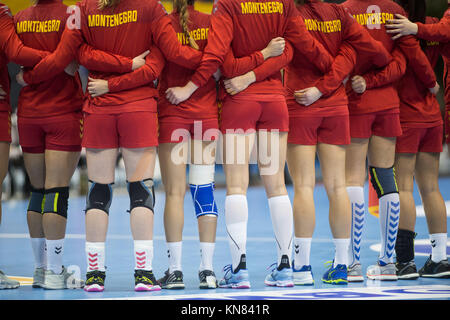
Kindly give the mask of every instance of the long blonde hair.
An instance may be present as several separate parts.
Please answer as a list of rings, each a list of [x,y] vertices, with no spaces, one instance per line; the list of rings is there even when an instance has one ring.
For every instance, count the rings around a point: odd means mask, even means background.
[[[190,46],[193,48],[198,50],[199,48],[198,44],[195,41],[189,32],[188,24],[189,18],[189,14],[187,10],[187,6],[193,4],[195,0],[173,0],[173,4],[175,11],[179,12],[180,20],[180,25],[183,31],[183,32],[189,41]]]
[[[98,7],[100,10],[104,10],[103,9],[117,6],[119,4],[120,0],[98,0]]]

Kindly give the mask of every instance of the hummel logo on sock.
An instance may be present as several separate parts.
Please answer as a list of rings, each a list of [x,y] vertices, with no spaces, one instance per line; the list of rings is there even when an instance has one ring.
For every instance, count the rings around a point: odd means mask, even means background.
[[[436,247],[436,240],[431,240],[431,244],[433,248]]]
[[[295,245],[295,253],[298,254],[299,252],[299,245]]]
[[[62,251],[62,246],[60,247],[55,247],[55,251],[53,251],[57,254],[60,254]]]

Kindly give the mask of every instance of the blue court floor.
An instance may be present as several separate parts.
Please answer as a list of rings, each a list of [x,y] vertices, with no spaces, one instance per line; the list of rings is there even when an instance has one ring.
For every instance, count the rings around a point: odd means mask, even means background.
[[[130,233],[129,217],[126,211],[129,204],[127,195],[116,192],[111,208],[106,255],[107,275],[104,293],[87,293],[82,290],[67,290],[51,291],[31,288],[31,279],[34,267],[31,247],[26,222],[26,201],[7,201],[3,203],[3,219],[0,229],[0,269],[21,281],[21,288],[14,290],[0,290],[0,300],[23,300],[120,299],[288,299],[440,299],[450,300],[450,279],[436,280],[430,279],[406,280],[387,282],[368,280],[339,287],[322,283],[320,279],[325,270],[324,262],[333,259],[334,249],[328,223],[328,203],[323,185],[318,185],[315,192],[316,214],[316,228],[313,239],[311,253],[311,260],[315,281],[314,286],[287,288],[273,288],[264,286],[264,279],[269,270],[267,269],[276,259],[276,249],[267,202],[263,188],[254,186],[248,191],[249,213],[247,252],[247,261],[252,288],[247,290],[233,290],[229,289],[199,290],[197,274],[200,261],[197,226],[189,193],[185,197],[185,220],[183,254],[183,267],[186,289],[178,291],[164,290],[157,292],[134,292],[133,261],[133,243]],[[72,270],[78,270],[84,280],[86,267],[84,248],[85,238],[84,211],[85,199],[72,197],[70,201],[64,264]],[[158,192],[156,196],[155,232],[153,269],[157,278],[161,277],[167,268],[166,246],[164,239],[163,219],[164,193]],[[214,261],[215,272],[219,279],[223,275],[222,268],[230,262],[230,258],[223,213],[225,189],[217,189],[216,196],[220,212]],[[379,241],[379,224],[377,218],[367,213],[362,246],[362,263],[364,268],[376,261]],[[425,217],[420,214],[420,198],[416,189],[415,197],[418,208],[416,248],[416,263],[418,268],[422,267],[431,251]],[[441,178],[440,183],[441,190],[449,208],[450,204],[450,178]],[[450,243],[448,243],[446,255],[450,256]],[[293,193],[291,186],[288,190],[292,201]]]

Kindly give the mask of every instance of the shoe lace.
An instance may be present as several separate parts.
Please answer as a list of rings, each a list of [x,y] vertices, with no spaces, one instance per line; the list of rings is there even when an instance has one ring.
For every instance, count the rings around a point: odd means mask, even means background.
[[[326,268],[331,268],[333,266],[334,262],[334,260],[330,260],[332,261],[326,261],[324,264]]]
[[[266,270],[269,270],[270,268],[271,272],[275,270],[277,267],[277,263],[276,262],[272,264],[268,267],[267,268]]]

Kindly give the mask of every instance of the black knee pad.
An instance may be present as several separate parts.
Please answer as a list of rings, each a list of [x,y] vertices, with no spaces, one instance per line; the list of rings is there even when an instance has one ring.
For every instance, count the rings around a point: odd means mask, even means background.
[[[375,190],[377,194],[378,198],[380,198],[385,195],[392,193],[398,193],[398,189],[395,177],[395,171],[394,167],[388,168],[383,168],[369,167],[370,181]]]
[[[134,182],[128,182],[127,187],[130,198],[130,208],[129,213],[135,208],[140,207],[144,207],[150,209],[153,213],[155,203],[154,186],[153,179],[148,179]]]
[[[85,212],[92,209],[96,209],[104,211],[108,215],[111,204],[112,200],[112,189],[111,184],[102,184],[90,181],[92,184],[87,195],[86,206]]]
[[[49,213],[53,213],[61,216],[67,218],[68,205],[69,191],[69,187],[59,187],[57,188],[47,189],[45,190],[43,210],[42,209],[43,214]]]
[[[43,213],[43,203],[45,190],[43,189],[37,189],[33,187],[31,187],[31,193],[27,211],[31,211],[39,213]]]

